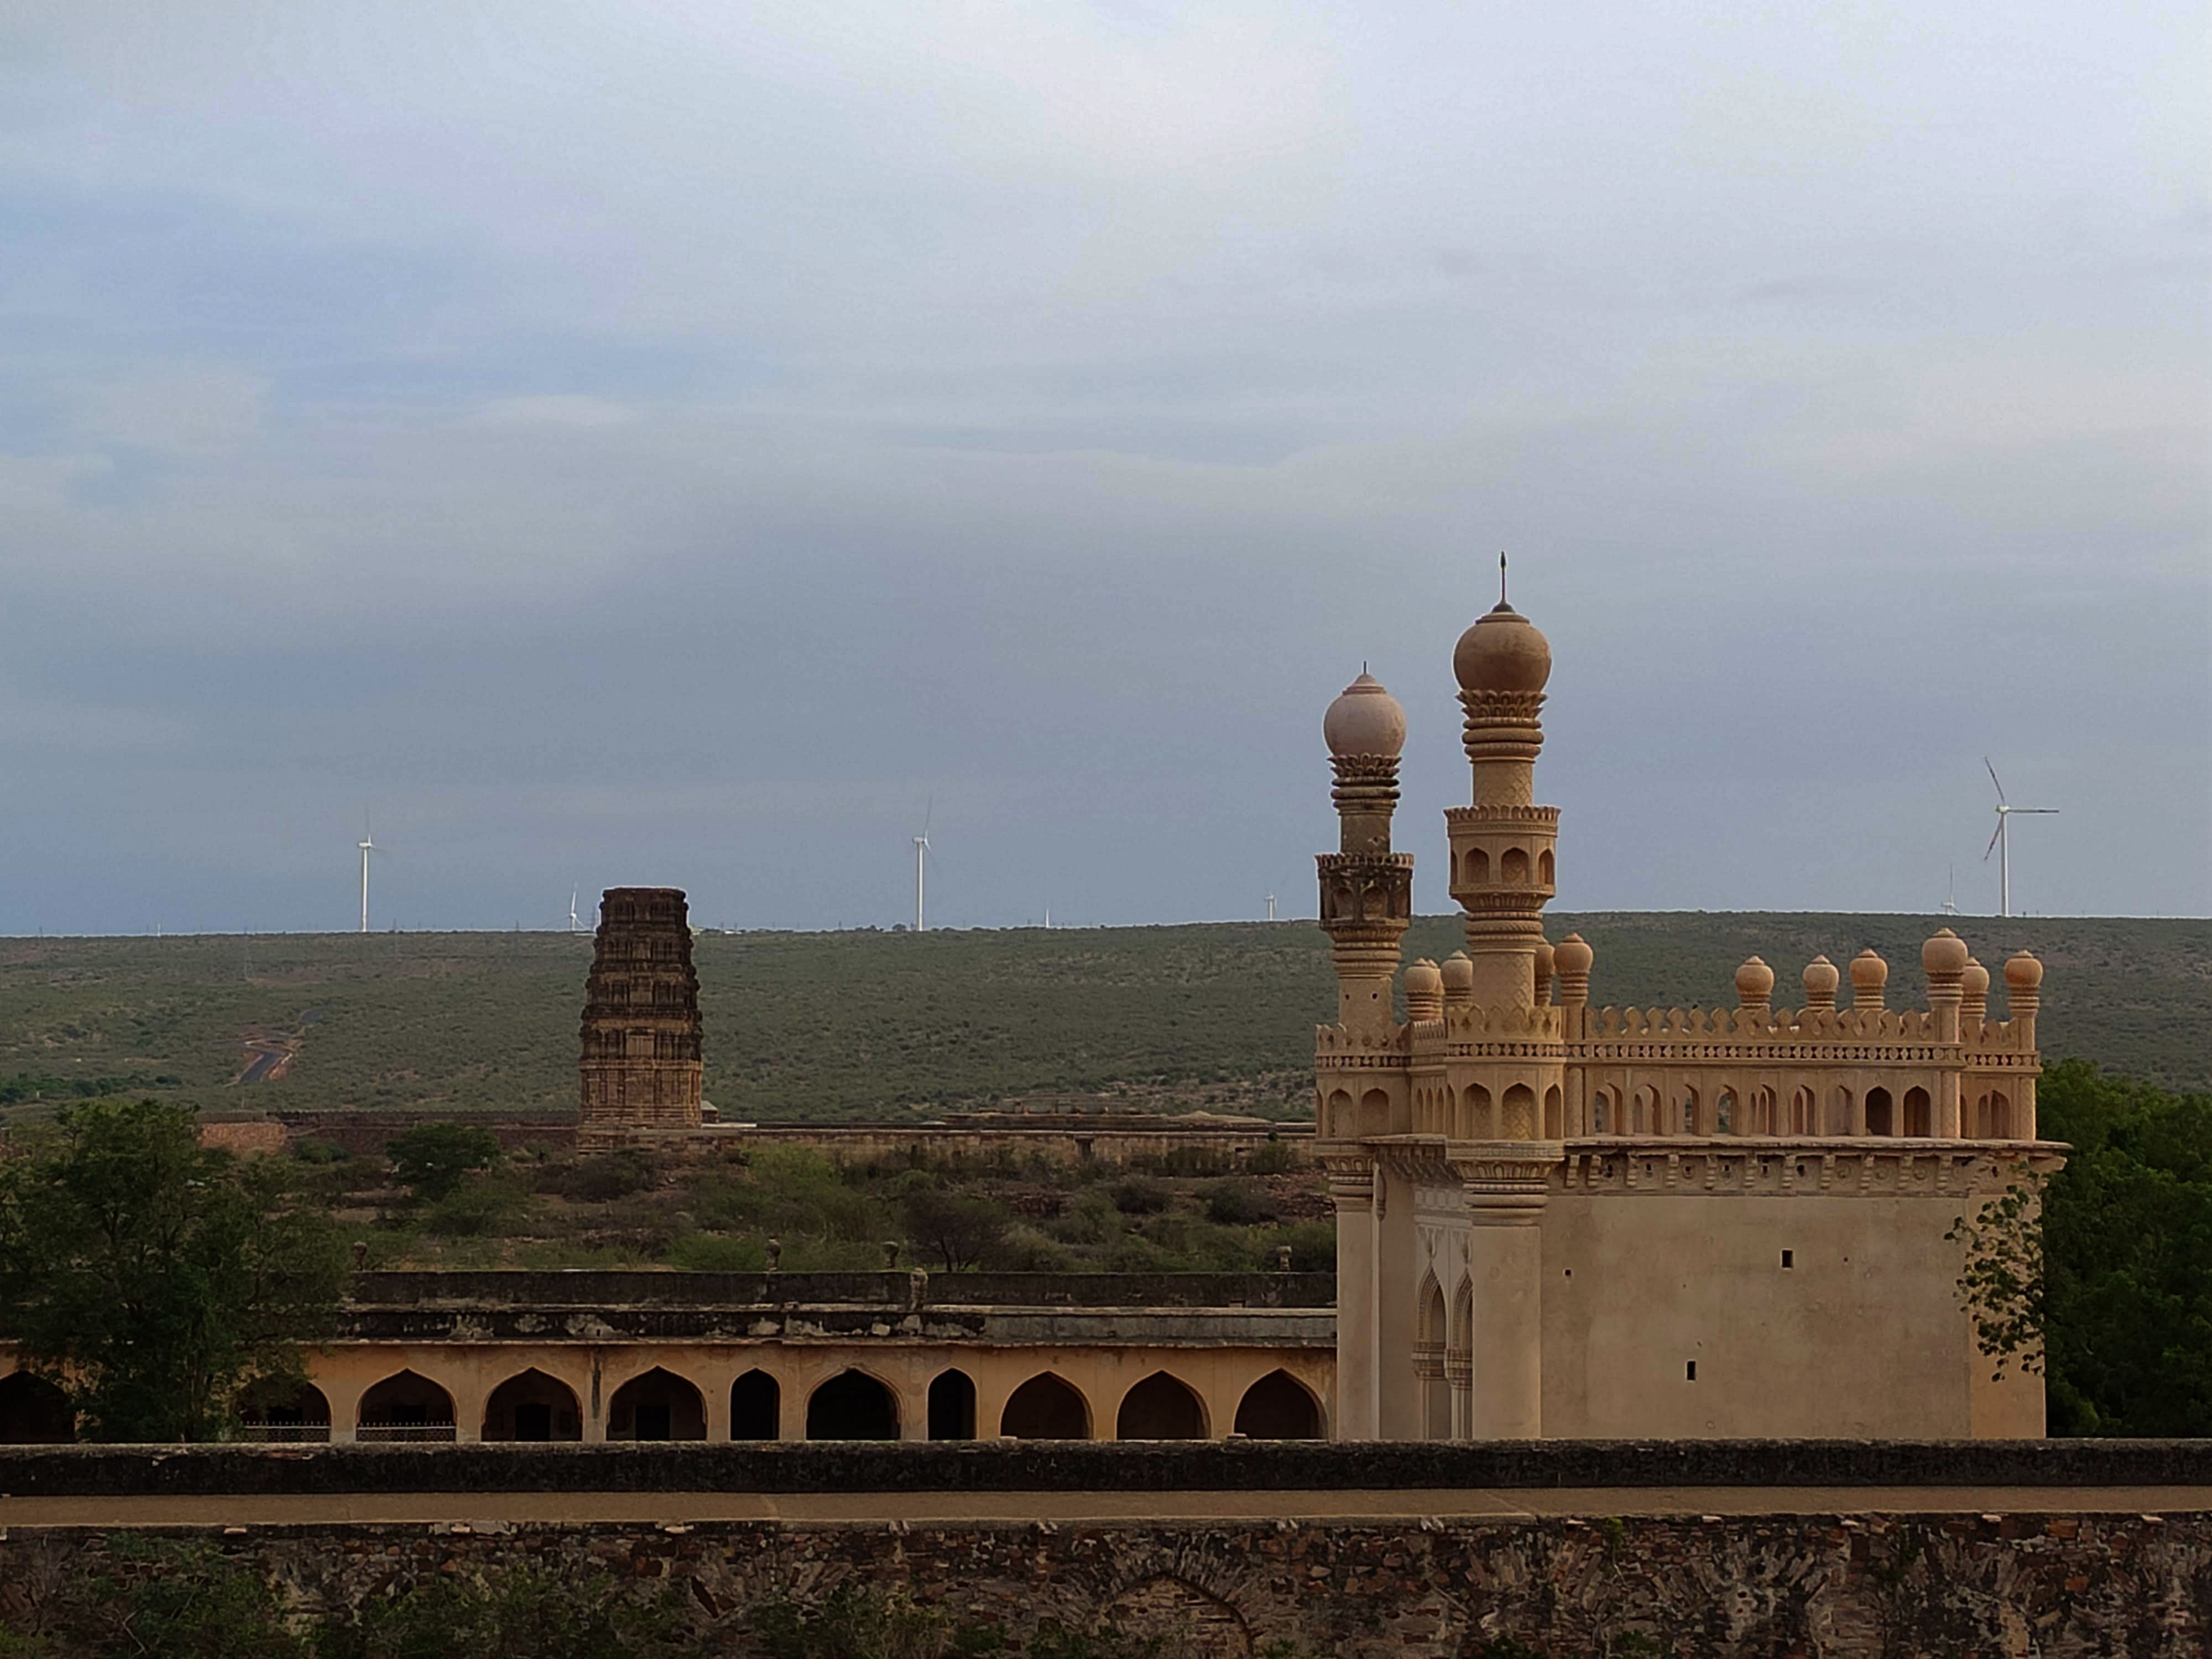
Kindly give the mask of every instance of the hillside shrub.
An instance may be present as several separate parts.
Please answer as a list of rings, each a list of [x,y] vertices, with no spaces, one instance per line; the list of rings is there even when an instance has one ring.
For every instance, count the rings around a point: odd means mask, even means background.
[[[1202,1190],[1208,1219],[1218,1225],[1252,1225],[1274,1221],[1279,1214],[1279,1206],[1266,1188],[1252,1180],[1235,1179],[1212,1182]]]

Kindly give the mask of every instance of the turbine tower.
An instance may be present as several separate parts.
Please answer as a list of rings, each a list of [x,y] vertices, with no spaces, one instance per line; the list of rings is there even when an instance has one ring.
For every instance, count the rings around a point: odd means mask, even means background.
[[[933,796],[926,806],[923,832],[913,838],[915,852],[915,890],[914,929],[917,933],[925,930],[925,862],[930,853],[928,830],[933,810]]]
[[[580,920],[578,911],[579,890],[572,888],[571,903],[568,914],[569,932],[573,934],[580,931]]]
[[[359,932],[365,934],[369,931],[369,883],[371,854],[376,851],[368,819],[365,814],[363,840],[358,844],[361,855],[361,875]]]
[[[2009,918],[2008,817],[2015,814],[2056,815],[2060,809],[2023,808],[2011,805],[2007,800],[2000,781],[1989,758],[1985,756],[1985,767],[1989,771],[1998,798],[1995,810],[1997,816],[1996,828],[1984,855],[1985,864],[1993,852],[1998,856],[2000,866],[2001,916]]]

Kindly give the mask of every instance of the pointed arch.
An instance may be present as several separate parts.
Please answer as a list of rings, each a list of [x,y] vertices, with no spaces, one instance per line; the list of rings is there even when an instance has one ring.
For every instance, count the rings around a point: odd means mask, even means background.
[[[933,1441],[963,1441],[975,1438],[976,1389],[973,1379],[963,1370],[953,1368],[942,1372],[930,1382],[927,1398],[927,1437]]]
[[[1190,1440],[1209,1438],[1204,1406],[1195,1391],[1174,1375],[1164,1370],[1154,1372],[1133,1386],[1123,1398],[1117,1413],[1116,1438],[1125,1440]]]
[[[522,1442],[580,1442],[582,1437],[581,1410],[576,1394],[567,1383],[533,1366],[502,1382],[487,1398],[480,1437],[487,1443]]]
[[[774,1441],[781,1438],[781,1385],[775,1376],[756,1367],[736,1377],[731,1390],[731,1438],[734,1441]]]
[[[1902,1133],[1906,1136],[1926,1138],[1933,1135],[1932,1103],[1928,1090],[1915,1085],[1905,1091],[1902,1103]]]
[[[1090,1405],[1080,1389],[1063,1377],[1048,1372],[1032,1376],[1015,1389],[1002,1409],[1000,1429],[1000,1437],[1024,1439],[1088,1440],[1091,1436]]]
[[[1891,1137],[1897,1133],[1892,1095],[1887,1088],[1876,1087],[1868,1091],[1865,1098],[1866,1121],[1864,1133],[1870,1137]]]
[[[407,1368],[374,1384],[362,1395],[356,1411],[356,1439],[362,1441],[453,1441],[456,1436],[453,1396],[442,1385]]]
[[[628,1381],[615,1391],[608,1405],[607,1437],[611,1441],[662,1442],[704,1440],[707,1437],[705,1401],[701,1390],[682,1376],[656,1366]]]
[[[810,1441],[896,1440],[901,1433],[896,1395],[880,1379],[855,1368],[846,1370],[817,1386],[808,1398],[805,1437]]]
[[[66,1443],[76,1440],[76,1413],[65,1392],[51,1380],[19,1369],[0,1378],[0,1445]]]
[[[1243,1394],[1234,1417],[1234,1431],[1251,1438],[1287,1440],[1321,1438],[1322,1430],[1320,1406],[1310,1390],[1286,1371],[1279,1368],[1255,1382]]]
[[[1507,1088],[1502,1099],[1500,1115],[1500,1137],[1508,1139],[1533,1139],[1536,1137],[1535,1098],[1532,1090],[1527,1085],[1516,1083]]]
[[[1562,1139],[1565,1134],[1563,1095],[1559,1085],[1553,1085],[1547,1088],[1544,1098],[1542,1138],[1550,1140]]]

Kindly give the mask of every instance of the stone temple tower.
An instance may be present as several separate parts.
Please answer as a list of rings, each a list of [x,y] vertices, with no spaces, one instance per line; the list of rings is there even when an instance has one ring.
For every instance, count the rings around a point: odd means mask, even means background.
[[[604,892],[581,1025],[580,1146],[601,1146],[617,1143],[631,1129],[696,1129],[702,1121],[702,1026],[685,894],[678,889],[618,887]]]

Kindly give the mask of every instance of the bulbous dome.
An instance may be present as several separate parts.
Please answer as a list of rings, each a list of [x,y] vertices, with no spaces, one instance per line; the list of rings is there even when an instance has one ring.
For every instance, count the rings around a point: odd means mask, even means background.
[[[1419,959],[1406,969],[1403,978],[1404,989],[1408,999],[1441,997],[1443,987],[1443,977],[1437,964],[1430,959]]]
[[[1922,956],[1923,969],[1930,978],[1946,978],[1962,973],[1970,959],[1970,952],[1965,942],[1947,927],[1923,943]]]
[[[1577,933],[1571,933],[1553,949],[1553,964],[1556,971],[1564,975],[1588,977],[1594,965],[1594,951]]]
[[[1747,1003],[1765,1001],[1770,997],[1776,980],[1773,971],[1759,957],[1753,955],[1740,966],[1735,975],[1735,985],[1741,1000]]]
[[[1364,672],[1330,705],[1324,717],[1324,736],[1331,755],[1339,757],[1395,757],[1401,754],[1406,736],[1406,720],[1402,706],[1370,674]]]
[[[1889,971],[1886,960],[1872,949],[1868,947],[1853,958],[1850,965],[1850,975],[1855,991],[1880,991],[1886,984]]]
[[[1462,635],[1454,653],[1454,670],[1463,690],[1533,693],[1545,690],[1553,662],[1547,640],[1532,623],[1502,601]]]
[[[1840,973],[1825,955],[1819,955],[1803,969],[1802,981],[1808,997],[1816,1000],[1823,996],[1832,1000],[1840,984]]]
[[[1463,951],[1455,952],[1443,963],[1440,971],[1446,994],[1455,1000],[1472,999],[1474,983],[1474,969],[1470,957]]]
[[[1985,1000],[1990,983],[1990,976],[1986,968],[1978,961],[1971,957],[1962,972],[1961,983],[1965,997],[1974,1000]]]
[[[2009,957],[2004,964],[2003,972],[2008,989],[2033,991],[2039,988],[2045,973],[2043,965],[2032,953],[2023,951]]]

